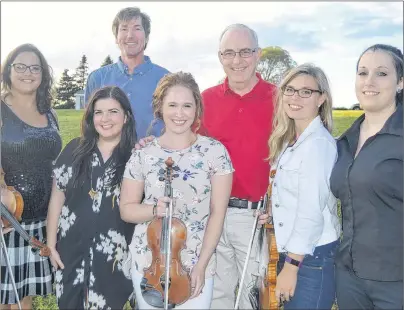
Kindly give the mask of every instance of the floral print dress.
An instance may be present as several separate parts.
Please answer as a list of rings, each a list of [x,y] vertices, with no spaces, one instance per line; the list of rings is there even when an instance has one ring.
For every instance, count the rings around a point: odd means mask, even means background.
[[[82,186],[73,190],[71,186],[73,152],[78,145],[78,138],[71,141],[64,149],[57,160],[54,169],[57,187],[64,192],[66,197],[59,220],[57,250],[65,267],[56,271],[55,279],[56,285],[56,295],[60,309],[81,309],[85,308],[98,309],[121,309],[129,298],[133,290],[128,263],[128,245],[134,230],[134,225],[126,223],[120,219],[119,204],[120,184],[112,188],[107,184],[113,177],[114,171],[111,167],[111,157],[105,164],[98,149],[92,154],[91,167],[91,178]]]
[[[183,150],[177,151],[168,150],[160,146],[156,138],[142,149],[134,152],[126,166],[124,177],[135,180],[144,181],[144,204],[154,204],[160,197],[164,196],[164,181],[166,169],[165,162],[170,156],[174,162],[172,179],[173,201],[173,216],[183,221],[187,228],[186,248],[181,252],[181,259],[185,268],[190,271],[197,262],[199,258],[210,212],[211,192],[212,188],[211,183],[212,176],[229,174],[234,171],[229,155],[223,144],[216,140],[208,137],[198,135],[197,139],[193,145]],[[147,244],[147,230],[149,222],[136,225],[130,248],[132,259],[132,268],[142,274],[145,268],[150,266],[152,258],[151,252]],[[211,258],[206,269],[205,278],[211,278],[216,272],[216,254],[214,253]]]

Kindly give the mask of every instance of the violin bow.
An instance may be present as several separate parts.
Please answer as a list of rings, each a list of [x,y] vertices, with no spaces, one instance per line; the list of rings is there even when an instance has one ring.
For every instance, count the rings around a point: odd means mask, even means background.
[[[256,211],[256,215],[255,217],[251,235],[244,265],[241,279],[239,285],[236,301],[234,309],[237,310],[239,306],[240,299],[242,290],[243,288],[244,280],[248,265],[252,247],[255,235],[258,222],[258,218],[260,214],[259,211],[261,211],[263,205],[263,201],[262,196],[259,202]]]
[[[48,247],[34,237],[31,237],[24,229],[21,225],[4,205],[5,204],[1,203],[1,213],[0,211],[1,217],[3,217],[8,221],[9,221],[12,226],[23,239],[35,250],[39,250],[39,254],[42,256],[48,256],[50,255],[50,251]]]

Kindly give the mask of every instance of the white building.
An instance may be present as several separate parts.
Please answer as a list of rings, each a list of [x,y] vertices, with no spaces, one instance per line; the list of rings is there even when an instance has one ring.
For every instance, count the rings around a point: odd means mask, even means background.
[[[81,90],[75,93],[75,109],[78,110],[83,109],[85,108],[84,95],[84,90]]]

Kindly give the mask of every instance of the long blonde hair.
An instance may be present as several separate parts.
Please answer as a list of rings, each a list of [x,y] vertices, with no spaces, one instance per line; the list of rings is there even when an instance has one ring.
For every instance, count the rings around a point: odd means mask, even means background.
[[[285,144],[293,141],[296,137],[296,133],[293,119],[289,118],[284,109],[283,102],[283,95],[282,91],[289,82],[299,75],[308,75],[314,78],[318,85],[320,91],[325,96],[325,100],[319,109],[319,114],[324,126],[330,133],[332,130],[332,97],[328,79],[322,69],[310,63],[305,63],[290,70],[280,83],[276,96],[275,103],[275,114],[273,120],[272,133],[268,142],[270,153],[268,160],[272,165],[280,154]]]

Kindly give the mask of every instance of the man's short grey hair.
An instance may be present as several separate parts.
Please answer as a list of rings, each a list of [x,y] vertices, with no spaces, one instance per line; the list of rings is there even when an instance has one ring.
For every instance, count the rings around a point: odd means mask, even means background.
[[[235,23],[237,24],[234,24],[227,26],[220,36],[219,43],[221,43],[223,37],[227,31],[234,29],[244,29],[248,31],[249,32],[255,46],[253,47],[259,47],[258,42],[258,38],[257,34],[254,30],[247,26],[243,24]]]

